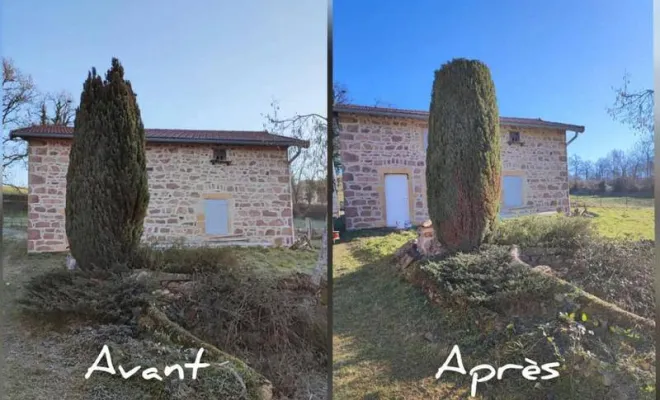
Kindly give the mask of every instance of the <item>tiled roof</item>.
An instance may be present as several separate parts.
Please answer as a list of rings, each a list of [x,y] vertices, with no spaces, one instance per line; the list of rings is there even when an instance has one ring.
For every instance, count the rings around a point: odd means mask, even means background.
[[[426,120],[429,115],[428,111],[404,109],[389,108],[366,106],[347,104],[335,105],[333,108],[335,113],[352,114],[358,114],[407,118],[421,119]],[[504,125],[520,127],[559,129],[581,133],[585,130],[584,126],[554,122],[545,121],[541,119],[525,118],[500,117],[500,123]]]
[[[145,129],[145,134],[148,142],[161,143],[195,143],[237,145],[272,146],[280,146],[285,147],[292,146],[309,147],[309,142],[284,136],[271,134],[265,131],[229,131],[207,130],[165,129]],[[10,137],[26,139],[37,138],[69,139],[73,137],[73,127],[46,125],[39,125],[14,130],[10,132]]]

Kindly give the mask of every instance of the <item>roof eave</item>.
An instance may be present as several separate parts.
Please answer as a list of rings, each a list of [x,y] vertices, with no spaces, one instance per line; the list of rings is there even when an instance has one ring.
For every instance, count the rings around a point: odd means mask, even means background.
[[[378,116],[397,118],[408,118],[420,120],[428,120],[428,115],[426,114],[406,112],[404,111],[399,112],[387,110],[364,110],[348,108],[344,108],[339,106],[335,106],[334,113]],[[580,126],[568,124],[552,123],[515,122],[504,119],[500,121],[500,125],[512,126],[524,128],[560,129],[562,130],[583,133],[585,129],[585,126]]]
[[[191,144],[209,144],[222,145],[245,146],[291,147],[292,146],[306,148],[310,145],[308,141],[294,140],[285,142],[250,140],[228,140],[206,139],[172,138],[158,137],[149,137],[146,141],[150,143]],[[12,139],[19,138],[24,140],[33,139],[64,139],[71,140],[73,136],[66,134],[54,134],[41,133],[37,134],[29,133],[23,133],[11,131],[9,137]]]
[[[586,127],[573,125],[565,124],[559,124],[549,125],[529,123],[513,123],[505,121],[501,121],[501,125],[517,127],[526,128],[551,129],[555,129],[559,130],[575,132],[579,133],[583,133]]]
[[[365,110],[348,108],[344,108],[339,106],[335,106],[333,112],[336,114],[342,113],[343,114],[371,115],[376,116],[380,116],[398,118],[409,118],[423,120],[428,120],[428,115],[419,113],[413,113],[402,111],[378,110]]]

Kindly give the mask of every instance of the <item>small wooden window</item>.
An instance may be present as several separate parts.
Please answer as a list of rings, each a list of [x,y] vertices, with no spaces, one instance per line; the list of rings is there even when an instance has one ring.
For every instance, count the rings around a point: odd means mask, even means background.
[[[225,149],[214,149],[213,155],[215,160],[220,162],[227,161],[227,150]]]
[[[509,132],[509,143],[511,144],[515,144],[520,143],[520,132]]]
[[[213,164],[230,164],[229,158],[228,155],[228,150],[224,148],[214,148],[212,157],[211,162]]]

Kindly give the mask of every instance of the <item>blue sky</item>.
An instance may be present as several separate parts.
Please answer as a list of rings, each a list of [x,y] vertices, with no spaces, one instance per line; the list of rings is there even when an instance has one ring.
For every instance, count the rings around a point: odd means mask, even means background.
[[[481,60],[490,67],[496,87],[501,116],[528,117],[584,125],[585,133],[569,146],[569,152],[594,161],[614,148],[628,150],[637,139],[627,127],[613,120],[605,110],[615,102],[614,86],[620,86],[625,72],[631,73],[631,87],[645,89],[653,87],[652,35],[652,1],[623,2],[588,0],[526,1],[522,0],[482,1],[471,0],[455,1],[425,0],[406,2],[388,0],[368,1],[334,0],[333,5],[333,79],[346,85],[353,103],[367,105],[384,104],[396,107],[428,110],[434,71],[450,59],[462,57]]]
[[[2,55],[13,59],[18,68],[32,76],[39,89],[46,92],[70,91],[77,102],[89,68],[94,66],[104,75],[114,55],[120,59],[137,95],[145,128],[172,128],[246,130],[262,129],[265,121],[262,115],[271,111],[270,104],[273,99],[279,100],[282,116],[309,113],[327,114],[327,2],[323,0],[289,0],[274,2],[247,0],[231,2],[208,0],[187,1],[123,0],[102,2],[75,0],[56,1],[25,0],[2,2],[0,26]],[[15,183],[26,183],[25,171],[15,171]]]

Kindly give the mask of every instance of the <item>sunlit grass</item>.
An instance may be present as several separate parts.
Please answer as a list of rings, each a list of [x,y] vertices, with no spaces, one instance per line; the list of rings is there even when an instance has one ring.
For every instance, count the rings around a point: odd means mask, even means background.
[[[654,218],[654,198],[620,197],[588,196],[571,196],[571,204],[573,208],[578,207],[586,207],[588,211],[596,215],[593,219],[594,224],[597,229],[598,233],[606,237],[617,238],[622,238],[629,237],[635,239],[654,239],[655,235]]]
[[[619,238],[624,238],[628,236],[634,239],[654,239],[655,235],[654,216],[654,208],[609,208],[593,207],[588,209],[597,215],[593,220],[598,233],[606,237]]]
[[[23,187],[17,187],[8,185],[4,185],[3,188],[3,194],[8,194],[6,195],[13,194],[27,194],[28,192],[27,188]]]

